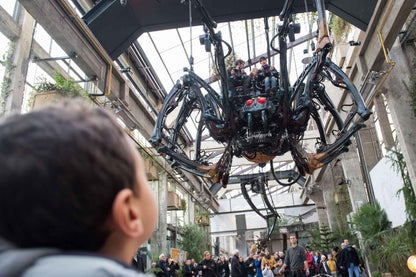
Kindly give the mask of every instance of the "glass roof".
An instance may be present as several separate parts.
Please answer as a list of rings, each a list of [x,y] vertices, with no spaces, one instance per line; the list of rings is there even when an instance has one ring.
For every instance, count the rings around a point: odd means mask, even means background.
[[[183,67],[189,67],[190,45],[190,27],[174,29],[145,33],[138,38],[138,41],[159,77],[166,91],[170,91],[175,82],[183,75]],[[236,55],[242,60],[247,61],[257,56],[267,56],[267,45],[263,18],[250,20],[229,22],[219,24],[216,30],[221,32],[222,38],[232,46]],[[194,26],[192,29],[192,52],[194,60],[194,70],[202,79],[208,79],[212,73],[213,55],[213,48],[210,53],[205,52],[205,48],[199,42],[199,35],[203,34],[202,26]],[[288,67],[290,74],[290,79],[294,82],[303,69],[303,65],[301,61],[303,54],[303,50],[308,47],[306,42],[288,50]],[[296,35],[297,38],[308,34],[310,30],[306,14],[298,16],[301,27],[301,33]],[[270,40],[274,34],[273,26],[279,22],[278,17],[268,18],[270,28],[269,33]],[[279,60],[277,55],[272,60],[271,64],[279,69]],[[213,87],[219,90],[219,84],[218,84]],[[316,30],[316,24],[314,24],[312,29]],[[260,67],[257,64],[253,66]]]

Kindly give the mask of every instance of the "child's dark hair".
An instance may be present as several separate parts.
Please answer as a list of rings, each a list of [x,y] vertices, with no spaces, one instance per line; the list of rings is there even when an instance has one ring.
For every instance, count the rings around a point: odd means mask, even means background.
[[[239,59],[235,61],[235,66],[236,66],[242,63],[245,64],[245,62],[243,60]]]
[[[136,174],[134,157],[123,130],[111,115],[99,108],[91,108],[80,102],[67,102],[58,106],[26,114],[11,117],[0,124],[0,218],[0,236],[22,248],[37,247],[53,247],[66,250],[74,250],[95,251],[102,247],[110,232],[105,223],[111,212],[113,201],[118,192],[125,188],[133,188],[136,181]]]
[[[259,61],[262,62],[260,61],[267,60],[267,58],[266,57],[262,56],[263,57],[260,57]]]

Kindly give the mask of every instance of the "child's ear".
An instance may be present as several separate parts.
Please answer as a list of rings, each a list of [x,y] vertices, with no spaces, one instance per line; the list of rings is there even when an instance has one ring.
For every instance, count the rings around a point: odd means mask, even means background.
[[[113,202],[112,213],[112,217],[115,229],[119,231],[125,235],[132,238],[136,238],[140,237],[143,233],[143,225],[138,206],[137,202],[138,200],[131,189],[124,189],[118,192]]]

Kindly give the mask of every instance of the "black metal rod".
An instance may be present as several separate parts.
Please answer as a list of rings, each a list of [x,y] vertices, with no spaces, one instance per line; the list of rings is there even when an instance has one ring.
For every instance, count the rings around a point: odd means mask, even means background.
[[[266,46],[267,50],[268,64],[271,65],[271,60],[270,45],[269,34],[269,30],[268,17],[265,17],[264,20],[265,27],[266,43],[267,41]]]

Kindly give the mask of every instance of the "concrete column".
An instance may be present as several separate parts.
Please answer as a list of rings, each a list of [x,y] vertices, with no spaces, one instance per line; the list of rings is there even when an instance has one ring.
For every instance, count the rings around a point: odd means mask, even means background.
[[[378,118],[378,120],[383,138],[384,144],[386,148],[391,148],[395,146],[394,138],[393,137],[392,132],[388,118],[387,112],[383,97],[379,94],[374,100],[375,111]],[[384,87],[381,92],[385,92],[387,91]]]
[[[345,178],[348,180],[348,189],[350,197],[353,210],[354,213],[358,211],[359,207],[363,204],[369,202],[362,174],[359,156],[358,156],[355,139],[352,139],[353,143],[349,147],[349,151],[341,155],[341,162]]]
[[[413,80],[411,75],[412,73],[411,67],[407,58],[397,39],[390,52],[391,60],[396,61],[396,66],[392,71],[385,84],[387,91],[386,95],[388,104],[397,134],[400,147],[407,165],[408,172],[412,182],[414,191],[416,191],[416,120],[413,109],[411,105],[412,101],[409,93],[404,84],[405,83],[410,87]]]
[[[22,106],[27,72],[29,63],[31,48],[34,26],[35,20],[24,10],[22,10],[21,19],[19,23],[19,26],[21,30],[20,35],[15,41],[12,41],[12,47],[10,55],[13,64],[5,73],[5,79],[8,83],[6,90],[2,95],[4,99],[4,104],[0,108],[0,114],[8,114],[20,112]]]
[[[167,255],[167,238],[166,240],[167,234],[167,192],[168,194],[167,186],[167,174],[165,171],[161,170],[160,174],[158,190],[159,190],[158,197],[158,227],[155,233],[156,242],[159,249],[161,251]]]
[[[319,223],[320,227],[324,225],[329,226],[329,221],[327,212],[327,208],[325,204],[323,191],[322,188],[320,188],[314,187],[312,192],[308,195],[311,200],[315,203],[316,209],[318,215]]]
[[[334,196],[335,192],[334,181],[333,173],[333,169],[328,169],[325,173],[324,178],[320,184],[320,187],[322,191],[323,195],[324,206],[326,207],[326,211],[328,220],[328,225],[331,229],[333,232],[336,228],[337,230],[336,217],[336,205]],[[319,211],[318,214],[319,216]]]

